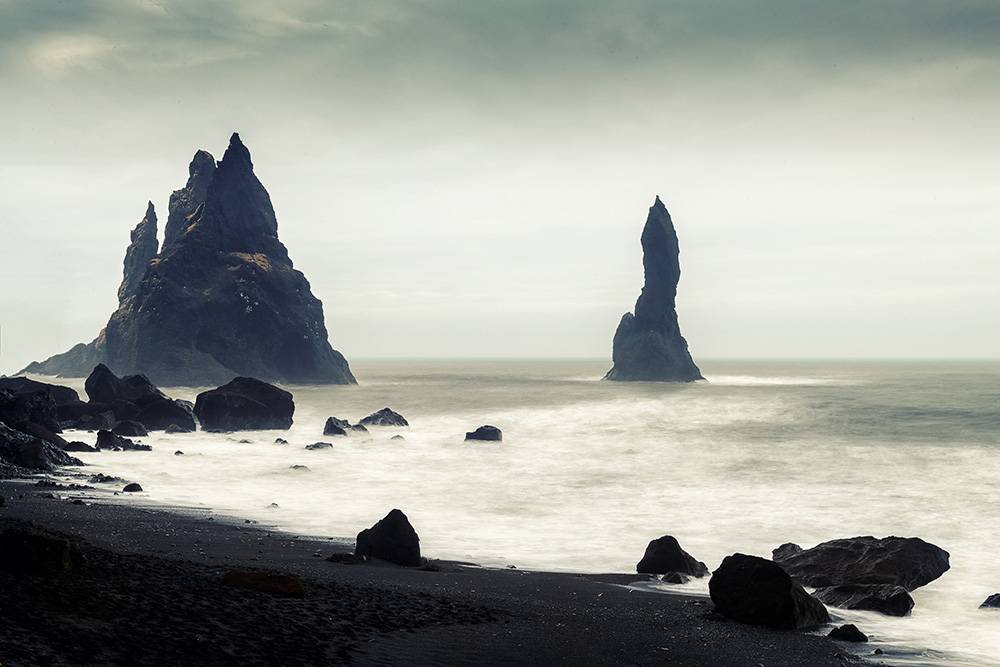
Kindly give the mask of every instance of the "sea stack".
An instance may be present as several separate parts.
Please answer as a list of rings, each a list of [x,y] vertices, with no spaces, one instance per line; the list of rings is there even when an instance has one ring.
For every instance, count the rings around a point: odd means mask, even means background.
[[[633,313],[626,313],[622,318],[613,339],[613,366],[604,379],[620,381],[655,381],[688,382],[704,379],[689,353],[687,343],[680,331],[676,309],[676,292],[680,274],[678,239],[669,213],[658,196],[650,209],[641,237],[645,282]]]
[[[143,219],[133,231],[126,257],[118,307],[105,328],[91,344],[79,344],[66,353],[29,365],[23,372],[86,377],[97,363],[104,363],[118,375],[142,374],[158,385],[221,385],[238,376],[251,376],[267,382],[324,384],[355,384],[347,360],[329,344],[321,301],[314,296],[304,275],[295,269],[285,246],[278,239],[276,218],[269,195],[255,175],[249,151],[235,132],[220,163],[205,151],[197,151],[189,167],[189,177],[185,187],[172,193],[162,248],[157,249],[155,211],[150,203]]]

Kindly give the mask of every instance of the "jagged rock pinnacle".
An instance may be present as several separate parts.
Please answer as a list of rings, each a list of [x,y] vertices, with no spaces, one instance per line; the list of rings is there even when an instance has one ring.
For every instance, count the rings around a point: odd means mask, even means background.
[[[123,264],[123,280],[118,291],[118,297],[120,305],[135,294],[145,274],[148,263],[156,256],[158,251],[157,230],[157,218],[154,205],[149,200],[144,218],[137,224],[130,234],[130,244],[127,249]]]

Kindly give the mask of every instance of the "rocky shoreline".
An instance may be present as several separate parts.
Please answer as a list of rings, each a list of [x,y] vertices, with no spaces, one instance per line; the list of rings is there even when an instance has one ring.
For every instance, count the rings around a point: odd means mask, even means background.
[[[376,560],[361,565],[328,556],[351,550],[348,541],[305,538],[204,513],[141,506],[132,496],[117,497],[93,489],[1,480],[0,530],[38,530],[64,536],[82,556],[83,567],[56,574],[26,575],[0,570],[0,588],[6,619],[0,626],[0,654],[9,664],[237,664],[397,663],[404,659],[421,663],[496,664],[500,663],[734,665],[845,665],[860,661],[848,646],[820,636],[731,622],[712,611],[712,602],[705,597],[651,593],[620,585],[641,575],[590,575],[487,569],[461,563],[431,560],[418,567],[403,567]],[[302,589],[261,591],[259,577],[286,586],[292,580]]]

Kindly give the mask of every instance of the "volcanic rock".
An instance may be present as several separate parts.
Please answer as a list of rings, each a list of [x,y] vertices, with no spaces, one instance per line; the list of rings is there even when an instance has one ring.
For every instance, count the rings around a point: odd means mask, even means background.
[[[471,432],[466,432],[465,440],[498,441],[502,441],[502,431],[497,427],[489,425],[483,425]]]
[[[129,437],[143,437],[148,435],[148,432],[142,423],[134,421],[121,421],[113,427],[112,432],[117,435]]]
[[[69,455],[57,447],[39,438],[17,431],[0,422],[0,463],[18,467],[51,472],[58,466],[75,465],[84,465],[81,461]]]
[[[367,560],[374,558],[405,566],[420,566],[423,561],[420,554],[419,537],[403,512],[398,509],[393,509],[373,526],[360,532],[356,540],[355,554]]]
[[[781,545],[772,551],[772,560],[779,561],[802,551],[802,547],[793,543],[786,543]]]
[[[293,395],[277,387],[253,378],[238,377],[222,387],[199,394],[196,399],[194,410],[204,430],[217,432],[247,430],[276,429],[287,429],[291,426],[294,407]]]
[[[335,417],[329,417],[325,424],[323,434],[326,435],[347,435],[346,429],[352,428],[351,427],[350,423],[346,420],[339,419]]]
[[[726,557],[709,581],[710,594],[717,611],[725,616],[741,622],[783,629],[805,629],[820,626],[829,622],[829,616],[823,604],[810,596],[780,565],[763,558],[738,553]]]
[[[70,387],[39,382],[22,376],[0,378],[0,390],[5,389],[11,391],[15,396],[23,394],[31,394],[41,391],[48,391],[57,407],[80,400],[78,393]]]
[[[365,417],[358,422],[363,426],[409,426],[408,422],[403,416],[387,407]]]
[[[96,447],[98,450],[119,451],[151,451],[151,446],[136,442],[128,438],[116,434],[107,430],[99,430],[97,436]]]
[[[333,447],[332,443],[326,442],[318,442],[305,446],[305,450],[317,450],[329,448]]]
[[[835,640],[857,643],[863,643],[868,642],[868,636],[863,633],[853,624],[846,624],[835,628],[828,633],[828,637]]]
[[[70,441],[63,449],[68,452],[94,452],[98,451],[96,448],[86,443],[78,441]]]
[[[622,317],[613,340],[613,366],[604,379],[626,381],[676,381],[687,382],[703,379],[688,350],[687,342],[681,334],[676,311],[676,293],[680,275],[678,239],[669,213],[658,196],[649,212],[641,237],[645,283],[635,306],[635,314],[627,313]]]
[[[709,573],[707,566],[694,558],[680,547],[679,542],[672,536],[666,535],[649,542],[642,559],[637,565],[637,573],[662,574],[673,572],[689,575],[700,578]]]
[[[131,493],[144,491],[140,484],[136,483],[129,483],[123,487],[123,492]]]
[[[980,606],[980,608],[1000,608],[1000,593],[989,595]]]
[[[787,572],[805,585],[817,588],[850,584],[894,584],[911,591],[936,579],[950,568],[948,552],[919,538],[912,538],[864,536],[834,540],[776,559]]]
[[[296,270],[277,234],[277,222],[269,195],[255,175],[250,153],[234,133],[222,161],[216,165],[211,155],[200,150],[191,162],[187,185],[172,195],[162,251],[147,260],[155,238],[155,218],[150,214],[136,229],[126,257],[119,306],[95,341],[28,367],[29,372],[82,376],[99,362],[122,374],[143,374],[161,385],[218,385],[238,376],[252,376],[275,382],[322,384],[355,384],[346,359],[329,344],[322,306],[302,273]]]
[[[820,588],[813,592],[813,597],[830,606],[855,610],[875,611],[894,616],[907,616],[914,606],[914,601],[907,590],[901,586],[893,585],[845,584],[837,586]]]

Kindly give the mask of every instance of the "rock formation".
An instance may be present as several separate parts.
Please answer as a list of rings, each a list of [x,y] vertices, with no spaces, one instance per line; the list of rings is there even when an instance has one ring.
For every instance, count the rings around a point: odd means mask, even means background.
[[[641,238],[645,284],[635,306],[635,313],[626,313],[622,318],[613,339],[613,366],[604,379],[624,381],[667,381],[688,382],[703,379],[699,369],[691,358],[686,341],[681,334],[676,311],[676,291],[680,275],[678,240],[670,215],[658,196],[650,208]]]
[[[672,572],[700,578],[710,573],[707,566],[693,557],[682,548],[674,536],[666,535],[657,539],[650,541],[641,560],[637,565],[637,573],[656,574],[666,574]]]
[[[306,277],[294,268],[285,246],[277,239],[277,222],[269,195],[255,175],[249,152],[235,133],[223,158],[217,165],[210,154],[199,150],[190,164],[187,185],[172,194],[162,249],[156,251],[156,215],[151,205],[134,231],[126,255],[118,307],[101,333],[91,344],[80,344],[65,353],[29,365],[24,372],[82,377],[101,362],[119,374],[143,374],[158,385],[219,385],[241,375],[286,383],[355,384],[346,359],[330,346],[321,302],[314,297]]]
[[[893,616],[905,616],[910,613],[915,603],[912,597],[906,589],[901,586],[886,584],[877,585],[865,584],[845,584],[843,585],[821,588],[813,591],[813,596],[827,605],[846,609],[874,611]]]
[[[394,509],[370,528],[362,530],[356,537],[355,555],[365,560],[378,559],[404,566],[419,566],[424,563],[421,555],[418,536],[405,514],[400,509]]]
[[[294,402],[292,394],[279,388],[252,378],[238,377],[222,387],[204,392],[197,396],[194,411],[204,430],[218,432],[272,429],[288,429],[293,424]]]

